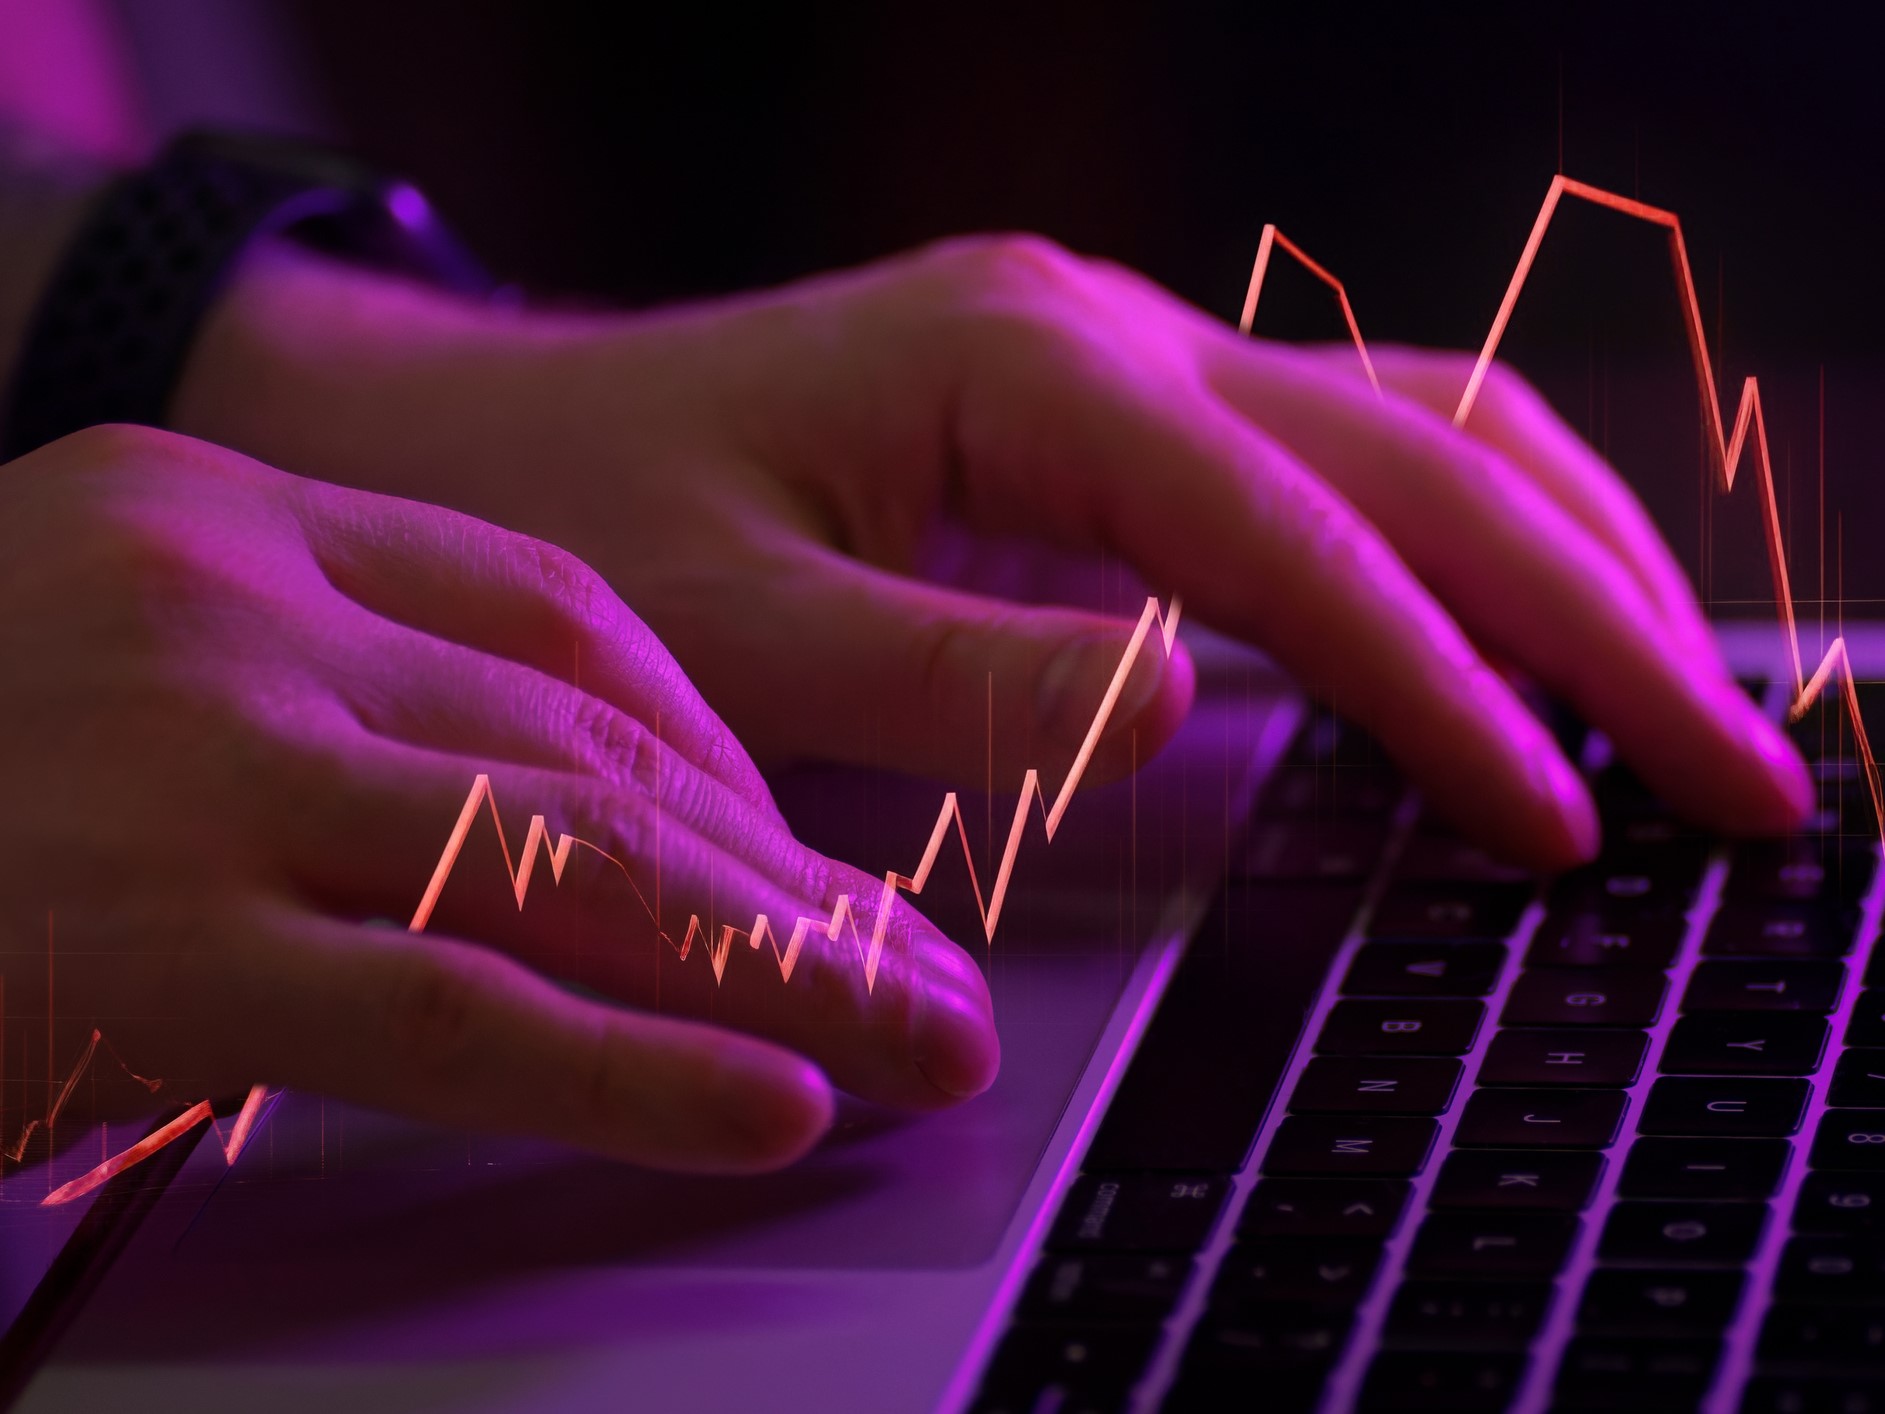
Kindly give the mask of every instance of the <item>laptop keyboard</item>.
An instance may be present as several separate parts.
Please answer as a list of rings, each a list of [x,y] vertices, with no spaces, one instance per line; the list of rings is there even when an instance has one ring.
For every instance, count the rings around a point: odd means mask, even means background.
[[[1260,797],[1243,860],[1181,962],[1055,1220],[972,1407],[987,1414],[1071,1414],[1130,1408],[1309,1410],[1704,1409],[1765,1414],[1885,1414],[1885,953],[1867,966],[1879,915],[1873,806],[1830,708],[1794,729],[1821,782],[1821,810],[1800,836],[1724,845],[1677,822],[1574,721],[1555,721],[1560,740],[1588,769],[1605,827],[1604,854],[1591,866],[1546,882],[1505,867],[1426,818],[1375,747],[1331,715],[1311,712]]]

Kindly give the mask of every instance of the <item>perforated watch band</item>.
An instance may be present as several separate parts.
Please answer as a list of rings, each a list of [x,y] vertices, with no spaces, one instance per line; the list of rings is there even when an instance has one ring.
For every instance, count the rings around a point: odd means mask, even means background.
[[[251,240],[285,232],[314,247],[471,294],[489,290],[482,269],[437,218],[419,191],[335,153],[297,143],[234,134],[194,133],[178,138],[148,167],[121,178],[105,191],[65,253],[34,315],[0,414],[0,460],[12,459],[80,428],[110,421],[160,425],[201,321]]]

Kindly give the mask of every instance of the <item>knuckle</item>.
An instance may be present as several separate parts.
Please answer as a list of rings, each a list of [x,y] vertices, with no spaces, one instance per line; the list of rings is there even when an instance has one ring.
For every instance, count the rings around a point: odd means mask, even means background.
[[[545,601],[559,619],[571,626],[587,629],[596,623],[601,609],[606,604],[608,592],[599,575],[575,555],[547,542],[532,539],[526,543],[530,570],[534,582]]]
[[[1042,236],[1026,233],[996,233],[957,238],[944,244],[939,252],[952,274],[976,291],[997,292],[1057,287],[1067,282],[1075,272],[1079,259],[1062,246]]]
[[[575,740],[584,743],[586,755],[606,780],[653,791],[659,774],[658,746],[646,725],[599,698],[578,691],[571,702],[569,728]]]

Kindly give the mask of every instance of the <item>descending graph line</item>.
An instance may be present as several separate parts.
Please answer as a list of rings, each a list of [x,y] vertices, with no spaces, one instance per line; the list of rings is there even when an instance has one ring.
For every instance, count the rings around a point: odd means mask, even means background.
[[[722,982],[736,941],[743,937],[755,952],[769,943],[783,983],[790,981],[805,944],[815,930],[833,944],[848,936],[859,956],[867,992],[874,990],[897,894],[922,894],[952,830],[960,843],[987,942],[993,941],[1033,808],[1039,808],[1047,841],[1052,841],[1113,715],[1116,704],[1151,633],[1157,627],[1164,652],[1171,653],[1183,608],[1175,596],[1167,610],[1149,596],[1078,751],[1051,804],[1036,768],[1026,770],[994,881],[984,895],[957,792],[947,792],[923,853],[913,873],[885,872],[867,942],[858,929],[856,907],[850,894],[838,894],[828,918],[799,915],[781,946],[779,931],[766,914],[758,914],[749,929],[723,924],[716,938],[698,914],[691,914],[678,944],[661,926],[659,915],[625,863],[598,845],[565,832],[552,837],[544,815],[532,815],[519,854],[512,856],[489,775],[477,774],[407,929],[414,933],[425,931],[482,809],[489,812],[519,911],[524,908],[539,857],[547,858],[553,883],[560,883],[573,852],[579,848],[609,862],[625,877],[661,938],[684,962],[697,944],[705,950],[716,985]],[[41,1205],[58,1205],[82,1197],[204,1122],[218,1123],[207,1100],[188,1109],[144,1139],[48,1194]],[[233,1165],[250,1139],[270,1093],[264,1084],[252,1086],[225,1140],[216,1126],[226,1163]],[[51,1126],[103,1038],[94,1031],[92,1041],[72,1071],[46,1119],[30,1126],[18,1149],[40,1123]],[[161,1082],[144,1081],[153,1091]]]
[[[1787,562],[1758,378],[1750,374],[1743,382],[1731,429],[1725,418],[1706,339],[1696,287],[1679,218],[1675,213],[1558,174],[1553,178],[1453,415],[1454,426],[1465,428],[1552,221],[1566,195],[1666,229],[1679,293],[1685,331],[1696,373],[1708,441],[1722,494],[1732,492],[1744,453],[1752,448],[1777,614],[1790,658],[1793,684],[1788,719],[1797,723],[1832,683],[1840,694],[1853,734],[1856,755],[1866,781],[1881,842],[1885,842],[1885,788],[1862,720],[1856,683],[1845,638],[1836,635],[1810,677],[1806,674]],[[1336,293],[1350,334],[1377,393],[1381,387],[1343,284],[1269,224],[1263,229],[1239,328],[1249,335],[1274,246],[1284,250]]]

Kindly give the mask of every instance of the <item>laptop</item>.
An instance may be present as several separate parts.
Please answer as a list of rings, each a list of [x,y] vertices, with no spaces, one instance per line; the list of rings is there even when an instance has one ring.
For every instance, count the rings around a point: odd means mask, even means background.
[[[1858,1414],[1885,1406],[1885,962],[1871,960],[1885,888],[1867,786],[1839,712],[1822,709],[1794,728],[1821,778],[1822,812],[1792,840],[1723,844],[1675,822],[1579,723],[1554,713],[1554,729],[1590,775],[1606,826],[1605,854],[1590,868],[1547,882],[1509,870],[1431,820],[1375,747],[1334,715],[1306,706],[1259,657],[1198,634],[1199,706],[1170,747],[1134,779],[1079,791],[1053,840],[1025,839],[998,939],[984,950],[1005,1060],[994,1088],[961,1108],[917,1119],[853,1106],[821,1149],[791,1171],[752,1179],[657,1176],[532,1142],[451,1134],[292,1092],[276,1097],[233,1166],[214,1140],[169,1150],[112,1180],[84,1213],[40,1209],[18,1173],[0,1191],[11,1291],[38,1284],[7,1343],[19,1410],[678,1410],[1394,1410],[1699,1409]],[[909,867],[935,818],[936,788],[861,772],[819,770],[780,781],[781,802],[805,839],[871,868]],[[1777,714],[1779,638],[1771,623],[1723,629],[1730,660]],[[967,880],[939,869],[921,903],[954,937],[980,939]],[[1860,677],[1885,664],[1885,633],[1847,633]],[[1005,820],[1013,797],[963,803],[965,819]]]

